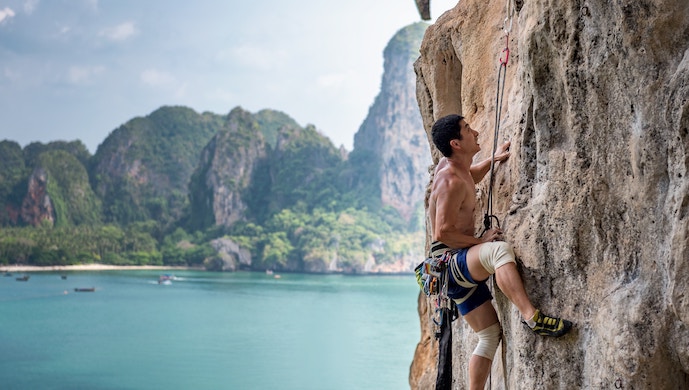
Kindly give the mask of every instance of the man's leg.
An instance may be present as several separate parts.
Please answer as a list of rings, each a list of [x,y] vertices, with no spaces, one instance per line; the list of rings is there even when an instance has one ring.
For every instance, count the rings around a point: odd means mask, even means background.
[[[529,299],[524,287],[522,280],[515,263],[508,263],[496,269],[495,276],[497,284],[501,290],[507,297],[517,308],[525,321],[531,319],[536,311],[536,309]]]
[[[548,316],[535,309],[525,291],[521,277],[518,272],[511,247],[506,242],[492,242],[473,246],[467,253],[466,259],[469,272],[474,280],[478,281],[487,279],[490,274],[494,272],[498,286],[508,298],[518,309],[525,323],[535,332],[541,335],[559,337],[567,333],[573,327],[571,322],[560,318]]]
[[[475,309],[468,313],[463,317],[475,332],[478,333],[491,326],[498,323],[498,318],[495,310],[490,301],[486,301]],[[469,364],[469,371],[470,389],[484,389],[485,384],[491,369],[492,360],[472,353]]]
[[[510,263],[501,266],[495,271],[496,275],[496,280],[501,290],[518,309],[524,320],[531,319],[536,310],[525,291],[521,277],[518,272],[515,263]],[[479,244],[470,248],[467,254],[467,264],[472,278],[477,281],[485,280],[492,274],[480,263],[479,254],[480,249],[483,244]]]

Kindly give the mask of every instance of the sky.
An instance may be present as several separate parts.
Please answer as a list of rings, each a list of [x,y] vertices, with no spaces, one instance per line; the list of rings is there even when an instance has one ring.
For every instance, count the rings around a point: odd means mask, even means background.
[[[15,141],[24,146],[33,141],[81,140],[93,154],[108,134],[131,119],[147,115],[162,106],[180,105],[225,116],[237,105],[253,113],[268,108],[285,112],[303,126],[311,123],[337,145],[351,151],[354,137],[379,91],[383,70],[383,51],[387,43],[399,29],[421,20],[413,0],[246,0],[0,0],[0,138]],[[458,0],[431,0],[431,22],[456,4]]]

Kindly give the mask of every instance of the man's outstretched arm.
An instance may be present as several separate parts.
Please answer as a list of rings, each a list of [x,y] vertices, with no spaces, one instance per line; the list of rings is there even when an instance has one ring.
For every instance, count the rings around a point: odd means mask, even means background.
[[[472,165],[470,169],[472,177],[475,183],[479,183],[485,176],[489,172],[491,163],[491,158],[488,158],[477,163]],[[510,141],[507,141],[499,147],[496,151],[495,155],[495,159],[496,163],[498,162],[505,161],[510,155],[509,151]]]

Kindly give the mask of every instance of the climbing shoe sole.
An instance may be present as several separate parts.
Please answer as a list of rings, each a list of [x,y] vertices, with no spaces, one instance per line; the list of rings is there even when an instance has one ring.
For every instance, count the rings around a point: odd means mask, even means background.
[[[537,311],[537,320],[535,320],[536,324],[533,328],[529,328],[536,334],[544,336],[556,337],[560,337],[569,332],[572,326],[572,322],[559,318],[545,315],[539,311]],[[528,326],[529,325],[524,322]]]

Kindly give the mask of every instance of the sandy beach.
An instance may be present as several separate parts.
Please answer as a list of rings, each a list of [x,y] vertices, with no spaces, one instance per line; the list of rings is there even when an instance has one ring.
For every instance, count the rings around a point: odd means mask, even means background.
[[[199,270],[203,270],[203,268],[172,266],[121,266],[101,264],[97,264],[92,264],[71,265],[57,266],[45,266],[13,265],[6,265],[0,266],[0,272],[30,272],[53,271],[96,271],[119,270]]]

